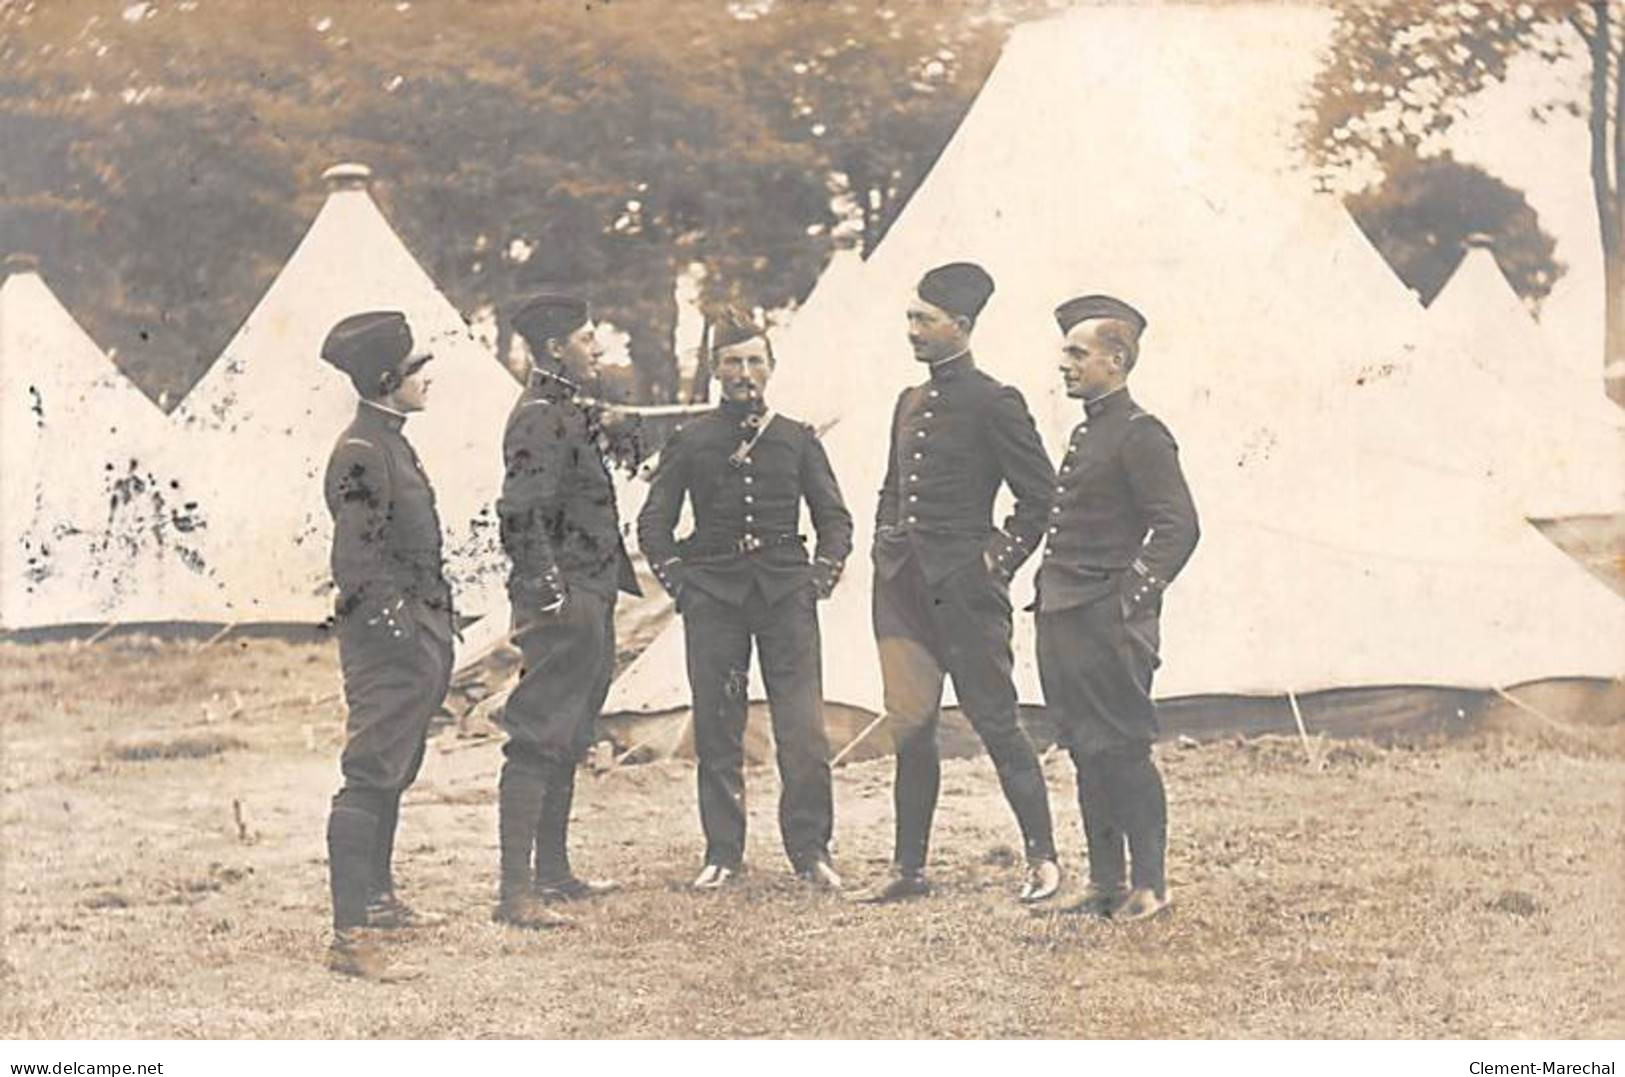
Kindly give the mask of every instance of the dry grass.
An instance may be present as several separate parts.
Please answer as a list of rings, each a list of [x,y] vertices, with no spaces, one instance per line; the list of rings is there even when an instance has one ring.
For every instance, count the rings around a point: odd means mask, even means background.
[[[1423,750],[1334,744],[1322,772],[1308,770],[1296,741],[1268,738],[1163,751],[1174,825],[1170,867],[1178,905],[1173,917],[1133,927],[1028,916],[1014,905],[1014,830],[985,759],[948,762],[932,867],[939,895],[905,907],[871,910],[803,891],[787,875],[772,827],[773,773],[752,771],[752,872],[735,891],[700,897],[684,889],[700,854],[691,765],[671,761],[582,780],[575,831],[578,868],[626,880],[628,891],[583,910],[573,932],[527,937],[487,921],[495,870],[494,745],[434,751],[402,817],[400,871],[415,903],[455,914],[450,925],[401,942],[402,955],[431,968],[427,980],[395,988],[337,980],[320,967],[327,911],[322,819],[337,777],[338,706],[304,707],[337,684],[329,651],[260,641],[209,649],[131,639],[91,647],[0,645],[0,730],[4,751],[0,1034],[11,1037],[523,1036],[1614,1037],[1624,1035],[1625,760],[1556,749],[1506,730]],[[883,868],[890,837],[890,765],[882,761],[842,769],[836,782],[840,868],[859,882]],[[1048,766],[1069,869],[1078,868],[1078,831],[1069,766],[1057,755]],[[232,744],[231,750],[141,762],[120,755],[118,745]]]

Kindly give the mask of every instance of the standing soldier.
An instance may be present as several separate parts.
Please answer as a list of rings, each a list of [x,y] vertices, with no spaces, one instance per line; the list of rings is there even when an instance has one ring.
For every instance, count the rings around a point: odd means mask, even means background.
[[[640,544],[684,616],[688,674],[692,690],[700,815],[706,839],[705,863],[693,887],[706,890],[724,887],[742,870],[746,829],[742,767],[752,643],[758,648],[769,701],[782,787],[778,814],[784,846],[795,872],[814,886],[838,890],[842,882],[829,863],[833,807],[828,742],[823,719],[820,638],[816,601],[830,596],[851,547],[852,521],[814,428],[767,409],[763,393],[776,361],[764,331],[740,316],[719,323],[709,349],[710,367],[723,395],[719,407],[672,436],[663,451],[638,523]],[[679,545],[672,536],[686,494],[694,509],[695,533]],[[816,531],[816,558],[809,564],[803,537],[797,531],[804,499]]]
[[[1131,399],[1125,382],[1136,361],[1145,320],[1137,310],[1114,298],[1097,295],[1068,300],[1055,313],[1063,338],[1061,370],[1068,395],[1083,401],[1086,419],[1072,433],[1057,485],[1057,503],[1039,573],[1037,631],[1039,667],[1047,704],[1075,763],[1091,881],[1069,910],[1133,921],[1157,914],[1170,903],[1165,876],[1166,804],[1163,782],[1149,752],[1158,730],[1150,686],[1158,660],[1160,595],[1192,555],[1199,535],[1196,512],[1168,429]],[[1132,860],[1132,891],[1125,876],[1125,840]]]
[[[897,755],[895,788],[896,843],[891,876],[860,899],[880,904],[928,893],[924,867],[941,777],[936,736],[944,674],[952,678],[961,706],[988,750],[1022,833],[1029,871],[1019,898],[1028,903],[1053,896],[1060,883],[1045,781],[1037,757],[1021,726],[1012,675],[1010,578],[1037,545],[1050,507],[1054,473],[1021,394],[978,369],[970,353],[970,332],[994,285],[980,266],[954,262],[926,273],[908,310],[909,339],[917,360],[930,366],[929,380],[900,394],[892,421],[888,466],[878,505],[873,613],[883,677],[885,711],[893,726]],[[1003,483],[1013,490],[1016,506],[1000,531],[990,523],[994,498]]]
[[[520,680],[505,703],[501,723],[509,736],[499,786],[500,897],[493,919],[530,930],[563,926],[570,921],[547,907],[546,902],[588,897],[618,888],[614,882],[582,880],[574,875],[567,855],[567,832],[576,772],[607,694],[615,656],[614,610],[618,590],[640,593],[622,539],[611,478],[602,454],[600,414],[578,399],[578,382],[591,374],[602,354],[585,301],[570,296],[542,295],[523,302],[512,314],[513,327],[528,345],[533,359],[529,380],[509,418],[504,439],[505,478],[499,512],[503,545],[513,564],[508,584],[514,629],[524,662]]]
[[[340,760],[344,783],[333,799],[327,832],[334,927],[328,965],[338,972],[381,980],[410,979],[417,971],[390,964],[378,947],[375,930],[428,925],[441,919],[412,911],[394,892],[391,859],[402,791],[413,782],[423,761],[428,723],[445,698],[451,673],[453,625],[450,590],[442,573],[441,530],[429,481],[402,431],[407,415],[426,406],[428,353],[414,350],[412,334],[402,313],[382,310],[347,317],[330,330],[321,356],[348,375],[361,398],[355,418],[337,441],[324,478],[325,500],[335,523],[331,567],[337,590],[336,621],[347,714],[346,743]]]

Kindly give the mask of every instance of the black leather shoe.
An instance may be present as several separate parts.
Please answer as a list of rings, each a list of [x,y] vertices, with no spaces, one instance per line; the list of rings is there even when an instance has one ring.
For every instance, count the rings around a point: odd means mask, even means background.
[[[926,896],[931,892],[930,885],[922,872],[902,869],[894,866],[885,880],[853,895],[852,901],[865,904],[888,904]]]
[[[1054,912],[1072,915],[1084,915],[1104,918],[1110,916],[1112,911],[1128,897],[1127,884],[1107,885],[1090,883],[1079,893],[1065,902],[1051,907]]]
[[[740,872],[740,868],[711,863],[707,863],[691,884],[692,889],[703,891],[721,890],[735,882]]]
[[[599,897],[622,889],[622,883],[614,880],[589,880],[576,877],[572,875],[563,879],[536,882],[536,895],[545,902],[564,902],[584,900]]]
[[[812,888],[833,892],[839,892],[844,884],[841,877],[827,860],[819,859],[811,862],[797,871],[797,877]]]
[[[494,922],[527,930],[548,930],[573,926],[573,920],[547,907],[543,901],[531,894],[515,894],[503,897],[493,911],[492,918]]]
[[[1018,897],[1019,902],[1030,904],[1046,901],[1054,896],[1060,889],[1062,877],[1058,864],[1053,858],[1031,862],[1028,867],[1027,876]]]
[[[1162,894],[1147,888],[1136,888],[1118,905],[1114,907],[1110,915],[1114,921],[1127,922],[1149,919],[1163,913],[1171,907],[1171,893],[1165,888]]]
[[[392,962],[387,956],[375,928],[356,927],[335,931],[327,956],[327,965],[330,970],[340,974],[381,983],[400,983],[420,978],[424,974],[418,967]]]
[[[391,891],[375,897],[367,906],[367,927],[384,930],[403,930],[436,927],[448,923],[448,918],[439,914],[422,911],[414,908]]]

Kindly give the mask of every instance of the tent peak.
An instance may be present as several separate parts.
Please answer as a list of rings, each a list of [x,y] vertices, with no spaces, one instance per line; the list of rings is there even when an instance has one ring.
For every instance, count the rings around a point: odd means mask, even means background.
[[[331,192],[368,188],[372,177],[372,170],[365,164],[354,162],[343,162],[332,166],[323,172],[322,177]]]

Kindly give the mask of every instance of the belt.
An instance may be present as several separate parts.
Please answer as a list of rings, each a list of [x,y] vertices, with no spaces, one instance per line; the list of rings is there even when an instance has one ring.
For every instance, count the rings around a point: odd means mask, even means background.
[[[796,533],[763,534],[752,533],[740,536],[731,542],[715,541],[694,544],[685,551],[683,559],[691,563],[703,559],[714,559],[754,553],[765,549],[791,545],[804,545],[805,537]]]

